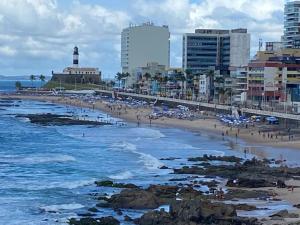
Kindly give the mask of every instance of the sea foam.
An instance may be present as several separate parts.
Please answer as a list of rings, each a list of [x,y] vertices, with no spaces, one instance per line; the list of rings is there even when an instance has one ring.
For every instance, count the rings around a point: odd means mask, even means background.
[[[29,156],[11,155],[0,157],[0,163],[6,163],[25,164],[36,164],[54,162],[61,163],[71,161],[76,161],[76,159],[72,156],[68,155],[52,154],[46,154],[44,155],[33,155]]]
[[[126,172],[122,172],[118,174],[108,176],[109,178],[117,180],[124,180],[132,178],[133,176],[132,172],[128,171],[124,171]]]
[[[84,205],[79,204],[75,203],[71,204],[66,204],[56,205],[52,205],[40,207],[41,210],[47,212],[58,212],[64,210],[73,210],[77,209],[84,208]]]
[[[164,165],[164,164],[159,161],[158,159],[153,156],[149,154],[144,153],[137,151],[137,147],[133,144],[125,141],[123,142],[118,144],[118,143],[113,145],[114,148],[116,148],[131,152],[138,155],[141,161],[147,169],[151,170],[155,169],[159,169],[160,167]]]

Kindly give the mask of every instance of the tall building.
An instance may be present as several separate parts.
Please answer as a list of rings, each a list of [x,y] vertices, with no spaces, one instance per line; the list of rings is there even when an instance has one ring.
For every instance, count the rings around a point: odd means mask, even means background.
[[[247,29],[222,30],[210,29],[196,29],[194,33],[187,33],[183,35],[183,66],[184,70],[190,70],[194,73],[202,73],[208,70],[212,69],[216,69],[222,71],[228,71],[228,67],[240,67],[245,66],[248,64],[250,56],[250,34],[247,33]]]
[[[285,4],[284,13],[284,34],[283,39],[285,48],[300,48],[300,1],[290,1]]]
[[[132,72],[137,68],[147,66],[148,63],[156,63],[160,65],[165,65],[168,69],[170,65],[170,35],[168,26],[156,26],[152,23],[145,23],[141,25],[131,25],[123,30],[121,36],[121,60],[122,72],[127,73],[127,71],[130,75],[126,80],[126,87],[132,86],[132,84],[136,82],[136,78]]]

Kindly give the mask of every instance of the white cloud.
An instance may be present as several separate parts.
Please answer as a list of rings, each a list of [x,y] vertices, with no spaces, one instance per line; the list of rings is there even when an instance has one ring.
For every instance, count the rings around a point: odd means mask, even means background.
[[[227,28],[246,27],[252,35],[252,53],[257,49],[258,39],[262,38],[266,41],[279,40],[282,33],[283,19],[283,8],[284,0],[147,0],[119,0],[120,4],[111,4],[107,1],[92,4],[87,0],[65,1],[69,4],[64,6],[61,0],[0,0],[0,54],[9,58],[15,57],[15,61],[3,59],[0,63],[0,75],[14,70],[24,73],[40,73],[49,74],[52,69],[59,70],[71,63],[71,55],[74,45],[78,45],[80,50],[80,60],[83,65],[97,66],[112,77],[120,68],[120,31],[130,23],[140,23],[150,20],[157,24],[164,24],[169,25],[171,33],[171,64],[175,66],[181,66],[182,36],[183,32],[194,32],[194,28]]]
[[[12,56],[16,55],[17,52],[16,49],[13,48],[9,46],[0,46],[0,54],[1,54],[5,56]]]

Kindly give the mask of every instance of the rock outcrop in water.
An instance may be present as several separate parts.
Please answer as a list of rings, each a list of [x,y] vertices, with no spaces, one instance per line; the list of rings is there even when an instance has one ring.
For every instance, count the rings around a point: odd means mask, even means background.
[[[111,123],[105,122],[92,121],[86,120],[76,119],[68,115],[61,115],[51,114],[47,113],[49,114],[25,114],[15,116],[17,117],[22,117],[27,118],[29,119],[31,123],[33,123],[45,126],[56,126],[75,125],[111,125]]]
[[[86,218],[82,218],[78,220],[74,218],[70,219],[68,223],[71,225],[119,225],[120,223],[119,221],[114,218],[110,216],[109,217],[95,218],[89,218],[91,217]]]
[[[227,186],[234,187],[254,188],[265,187],[277,187],[282,188],[286,187],[285,182],[286,180],[300,175],[300,168],[277,167],[273,167],[269,165],[267,161],[262,161],[255,159],[245,161],[242,165],[241,163],[237,163],[234,165],[207,165],[203,167],[194,166],[190,167],[185,166],[179,169],[174,169],[174,173],[179,174],[193,174],[200,175],[217,176],[229,179]]]
[[[145,214],[140,218],[135,220],[135,223],[139,225],[184,225],[206,225],[210,224],[221,225],[258,225],[257,219],[253,218],[246,218],[238,217],[235,208],[232,206],[221,203],[212,203],[208,201],[204,201],[198,198],[198,199],[178,201],[175,201],[170,204],[170,212],[160,211],[151,211]]]

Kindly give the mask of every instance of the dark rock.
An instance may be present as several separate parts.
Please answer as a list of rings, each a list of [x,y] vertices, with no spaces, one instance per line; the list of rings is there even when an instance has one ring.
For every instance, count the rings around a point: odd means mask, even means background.
[[[169,186],[155,185],[151,185],[145,190],[153,194],[158,198],[161,203],[162,204],[166,203],[171,199],[175,199],[178,188],[177,186]]]
[[[94,121],[83,120],[72,118],[68,115],[59,115],[53,114],[47,113],[49,114],[25,114],[15,116],[17,117],[24,117],[29,119],[31,123],[33,123],[45,126],[55,126],[74,125],[111,125],[111,123]]]
[[[233,156],[216,156],[204,154],[202,157],[189,158],[188,161],[194,161],[192,162],[201,161],[220,161],[229,162],[238,163],[242,162],[242,160],[244,159]]]
[[[129,184],[117,183],[112,182],[114,181],[107,180],[103,180],[105,181],[96,181],[95,184],[100,187],[106,187],[121,188],[137,188],[139,187],[133,184]]]
[[[220,203],[212,203],[198,198],[198,199],[178,201],[171,203],[170,208],[170,214],[163,211],[151,211],[146,213],[140,218],[135,220],[135,223],[139,225],[204,225],[254,225],[258,225],[257,219],[253,218],[245,218],[237,217],[236,212],[234,207]]]
[[[235,205],[232,205],[236,210],[249,211],[257,210],[258,208],[256,206],[245,204],[239,204]]]
[[[108,200],[110,207],[115,208],[139,209],[154,209],[159,207],[159,199],[152,193],[144,190],[138,189],[123,189],[120,194],[118,194],[112,195],[110,199]]]
[[[121,210],[119,209],[114,209],[114,211],[118,214],[116,215],[120,215],[119,216],[123,214]]]
[[[232,206],[223,204],[224,203],[212,203],[198,198],[198,199],[189,200],[177,201],[170,205],[170,215],[171,215],[176,218],[179,218],[184,221],[207,222],[236,216],[236,212],[234,208]]]
[[[124,219],[125,221],[130,222],[134,220],[130,217],[131,216],[126,215],[125,214]]]
[[[269,198],[272,194],[272,193],[265,191],[260,190],[256,190],[250,191],[251,190],[233,189],[229,189],[227,193],[224,195],[224,199],[226,200],[241,199],[247,199],[252,198],[261,199],[265,199]]]
[[[170,157],[168,158],[162,158],[159,160],[169,161],[171,161],[179,159],[181,158],[171,157]]]
[[[96,215],[89,212],[86,213],[78,213],[77,215],[81,217],[92,217]]]
[[[69,219],[68,223],[71,225],[119,225],[120,223],[119,221],[114,218],[110,216],[108,217],[103,217],[99,219],[95,218],[82,218],[78,220],[77,220],[74,218]]]
[[[166,166],[162,166],[158,169],[170,169],[170,168]]]
[[[278,212],[270,216],[270,217],[275,218],[299,218],[299,215],[294,213],[290,213],[286,210],[282,210]]]
[[[244,178],[240,178],[238,179],[234,179],[228,180],[228,181],[226,185],[230,187],[235,187],[252,188],[269,187],[273,187],[277,184],[264,179],[258,179]]]
[[[93,207],[91,208],[89,208],[88,211],[93,212],[98,212],[99,210],[97,208]]]
[[[175,225],[173,219],[170,214],[165,212],[159,211],[151,211],[146,213],[140,218],[134,220],[135,224],[142,225]]]

